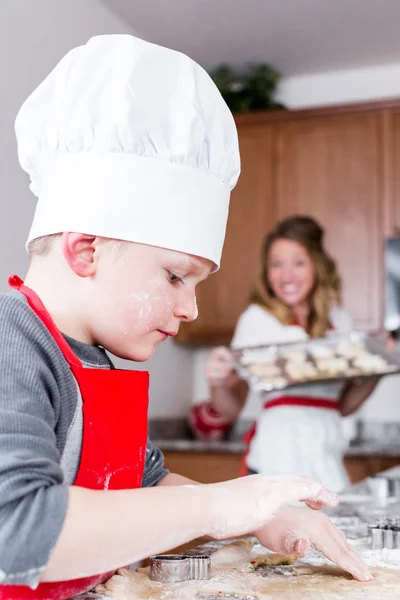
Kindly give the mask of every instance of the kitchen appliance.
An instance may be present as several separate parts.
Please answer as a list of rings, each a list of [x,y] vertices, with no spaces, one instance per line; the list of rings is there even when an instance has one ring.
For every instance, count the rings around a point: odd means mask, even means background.
[[[388,238],[385,245],[385,305],[384,326],[387,331],[393,332],[395,338],[398,339],[400,331],[400,236]]]

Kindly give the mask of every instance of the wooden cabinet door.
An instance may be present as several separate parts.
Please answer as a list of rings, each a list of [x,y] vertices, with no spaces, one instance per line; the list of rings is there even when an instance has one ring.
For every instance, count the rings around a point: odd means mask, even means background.
[[[295,214],[306,214],[316,217],[326,230],[326,246],[336,260],[343,279],[343,293],[344,305],[353,317],[357,328],[375,329],[381,326],[383,243],[381,208],[382,178],[382,112],[372,112],[339,114],[300,119],[276,125],[276,203],[277,217],[281,218]]]
[[[261,245],[263,239],[273,224],[274,212],[272,197],[272,140],[271,127],[267,125],[245,125],[238,126],[242,167],[241,175],[232,195],[225,243],[222,258],[221,269],[199,285],[197,293],[199,316],[193,323],[182,325],[177,341],[206,344],[229,344],[238,318],[248,303],[249,294],[258,270]]]
[[[399,465],[400,461],[400,457],[366,455],[368,456],[348,456],[344,458],[344,464],[352,485],[364,480],[368,477],[374,476],[388,469]]]
[[[384,232],[386,236],[400,236],[400,109],[386,109],[383,114],[384,124],[384,187],[383,197],[385,217],[384,222]]]
[[[208,452],[195,452],[189,451],[185,452],[177,451],[164,451],[165,465],[171,472],[176,473],[202,483],[214,483],[222,481],[226,481],[238,477],[242,458],[241,454],[226,452],[220,452],[216,453]]]

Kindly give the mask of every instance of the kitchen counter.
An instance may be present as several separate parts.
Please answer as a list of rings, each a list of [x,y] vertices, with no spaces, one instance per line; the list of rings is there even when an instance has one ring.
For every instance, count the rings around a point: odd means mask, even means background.
[[[368,491],[367,482],[364,481],[356,485],[351,486],[343,497],[344,502],[336,509],[326,511],[336,524],[347,536],[363,555],[364,559],[368,556],[369,564],[373,564],[378,561],[381,566],[385,559],[381,551],[371,551],[370,548],[371,543],[369,538],[364,536],[368,535],[368,529],[367,522],[372,523],[371,516],[365,520],[366,513],[363,517],[362,507],[365,506],[365,496]],[[211,541],[203,544],[184,548],[185,554],[207,555],[211,554],[220,548],[225,544],[231,542]],[[311,566],[321,564],[321,555],[315,551],[311,550],[306,558],[298,560],[299,565]],[[391,502],[382,514],[393,515],[400,515],[400,498],[398,498],[396,503]],[[106,600],[105,596],[92,592],[75,598],[75,600]],[[400,467],[388,470],[384,474],[390,478],[400,478]],[[358,522],[357,531],[352,524],[348,530],[350,521]],[[397,568],[400,567],[397,554],[395,563]],[[346,493],[348,498],[352,498],[351,502],[346,504]],[[376,520],[381,513],[378,513],[372,518]],[[174,550],[182,553],[182,547]],[[386,563],[393,568],[393,563]],[[360,529],[359,523],[364,524]],[[396,598],[398,598],[396,587]],[[359,496],[360,501],[356,502]],[[351,594],[351,598],[356,597]],[[348,517],[352,517],[351,521]]]
[[[242,440],[243,435],[251,426],[251,421],[238,421],[226,440],[209,442],[194,439],[190,432],[184,419],[154,419],[149,422],[149,434],[152,440],[162,451],[169,452],[226,453],[241,454],[245,451],[246,447]],[[345,453],[345,457],[399,457],[400,463],[400,424],[394,428],[393,424],[380,424],[369,429],[368,435],[364,438],[359,435],[356,439],[352,440]],[[389,430],[390,436],[386,435]],[[361,427],[361,436],[363,432]]]
[[[400,497],[395,498],[390,495],[386,506],[376,505],[370,493],[367,479],[349,487],[341,494],[339,494],[340,502],[339,506],[333,509],[322,509],[339,527],[341,519],[345,522],[351,517],[369,523],[380,518],[385,515],[400,515]],[[215,551],[227,542],[217,541],[213,540],[199,546],[184,549],[189,554],[209,554],[210,550]],[[394,467],[379,473],[379,476],[384,476],[391,480],[400,480],[400,467]],[[349,539],[357,539],[359,536],[353,532],[346,531],[345,527],[341,527]],[[363,544],[369,547],[371,540],[366,541],[363,539],[361,544],[353,544],[358,546]],[[366,500],[369,495],[371,501],[369,504]]]

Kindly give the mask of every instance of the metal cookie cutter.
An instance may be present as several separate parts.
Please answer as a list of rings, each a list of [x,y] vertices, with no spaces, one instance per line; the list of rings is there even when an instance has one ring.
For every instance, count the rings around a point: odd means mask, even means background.
[[[209,556],[199,555],[171,554],[169,555],[158,555],[150,558],[150,579],[162,583],[173,583],[190,580],[205,580],[210,578],[211,568],[211,560]]]
[[[400,517],[388,517],[380,519],[375,525],[371,527],[372,547],[374,549],[380,549],[384,548],[391,549],[400,549]]]

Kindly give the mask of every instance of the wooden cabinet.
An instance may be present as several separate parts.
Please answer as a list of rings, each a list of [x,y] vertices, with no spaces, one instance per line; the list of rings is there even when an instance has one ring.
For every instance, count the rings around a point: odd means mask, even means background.
[[[400,130],[400,108],[385,110],[383,114],[384,132],[384,162],[383,192],[382,196],[384,208],[384,231],[386,236],[400,235]]]
[[[400,230],[400,101],[373,104],[300,111],[282,111],[237,116],[242,162],[242,173],[237,187],[233,192],[221,270],[198,287],[199,316],[197,321],[181,328],[178,341],[196,344],[226,344],[230,341],[237,319],[245,307],[258,269],[261,241],[278,220],[286,216],[300,213],[315,216],[326,229],[326,246],[338,264],[344,285],[344,304],[351,314],[358,328],[377,329],[383,325],[383,252],[385,236]]]
[[[373,476],[381,472],[400,464],[400,457],[370,456],[349,456],[344,458],[344,464],[352,484],[358,483],[368,477]]]
[[[307,214],[315,217],[326,230],[326,247],[337,261],[344,286],[343,294],[344,304],[354,319],[357,328],[374,329],[380,327],[381,295],[380,277],[381,273],[382,227],[380,206],[381,202],[381,155],[382,116],[379,112],[372,113],[330,115],[307,119],[300,119],[277,125],[276,144],[276,181],[275,192],[276,213],[278,220],[294,214]]]
[[[238,477],[241,459],[241,455],[229,452],[196,452],[164,451],[165,465],[171,471],[199,482],[202,483],[213,483],[230,480]]]
[[[229,343],[239,314],[244,310],[248,303],[248,296],[257,272],[261,243],[267,231],[272,227],[274,220],[272,196],[272,128],[267,125],[244,125],[239,127],[242,173],[238,183],[232,194],[225,245],[220,270],[198,286],[197,299],[200,314],[196,321],[188,325],[182,325],[178,337],[178,341],[205,344]]]
[[[202,483],[213,483],[232,479],[238,476],[240,465],[242,458],[241,454],[226,452],[194,452],[164,451],[165,464],[171,471]],[[344,463],[352,484],[357,483],[368,477],[400,464],[400,457],[382,456],[345,456]]]

